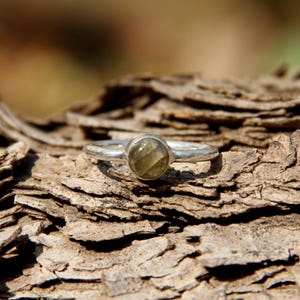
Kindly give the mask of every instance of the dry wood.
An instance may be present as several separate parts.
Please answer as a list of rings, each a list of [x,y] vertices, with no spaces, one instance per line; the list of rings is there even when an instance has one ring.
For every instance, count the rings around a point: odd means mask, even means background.
[[[275,77],[267,77],[256,80],[239,79],[221,80],[207,80],[197,75],[185,75],[158,77],[149,75],[123,78],[109,83],[97,99],[75,107],[48,120],[26,120],[18,117],[2,104],[0,108],[0,297],[22,298],[104,299],[300,299],[300,294],[300,191],[300,99],[300,80]],[[92,140],[115,138],[130,138],[140,132],[157,133],[165,138],[192,141],[205,141],[220,147],[221,154],[215,161],[192,164],[174,163],[170,169],[159,181],[145,183],[137,180],[124,164],[106,162],[88,158],[81,150],[83,145]]]

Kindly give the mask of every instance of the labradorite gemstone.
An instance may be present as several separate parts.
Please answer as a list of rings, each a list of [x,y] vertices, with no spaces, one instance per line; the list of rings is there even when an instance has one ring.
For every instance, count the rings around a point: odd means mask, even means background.
[[[157,178],[164,174],[169,164],[169,152],[167,146],[161,141],[157,138],[154,138],[150,136],[139,139],[131,144],[128,150],[128,163],[131,170],[135,173],[138,178],[145,180],[152,180]]]

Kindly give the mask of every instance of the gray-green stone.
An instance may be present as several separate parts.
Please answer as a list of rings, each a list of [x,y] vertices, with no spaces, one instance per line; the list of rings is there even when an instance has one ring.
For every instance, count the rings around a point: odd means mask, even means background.
[[[159,178],[165,172],[168,167],[169,163],[169,152],[167,146],[162,142],[155,138],[149,137],[145,137],[130,145],[128,153],[128,163],[131,169],[136,175],[138,178],[146,180],[151,180]]]

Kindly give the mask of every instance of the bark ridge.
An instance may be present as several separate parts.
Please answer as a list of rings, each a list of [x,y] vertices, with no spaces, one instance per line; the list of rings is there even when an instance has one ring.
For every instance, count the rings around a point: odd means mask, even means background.
[[[265,76],[257,80],[240,79],[208,80],[196,74],[190,75],[154,76],[150,75],[126,77],[108,83],[99,97],[88,103],[81,104],[46,120],[35,120],[18,117],[2,103],[0,107],[0,297],[17,299],[42,297],[71,299],[300,299],[300,293],[300,209],[300,80]],[[140,182],[132,175],[126,165],[91,159],[82,152],[82,147],[91,140],[130,138],[141,131],[160,135],[164,138],[191,141],[205,141],[220,148],[221,154],[215,161],[192,164],[174,163],[164,176],[155,182]]]

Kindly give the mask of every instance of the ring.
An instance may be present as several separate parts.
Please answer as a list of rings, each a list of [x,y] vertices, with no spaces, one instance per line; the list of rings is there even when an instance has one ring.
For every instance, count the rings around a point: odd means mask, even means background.
[[[109,140],[99,141],[89,144],[84,147],[84,150],[87,154],[96,156],[100,160],[120,161],[125,160],[136,177],[142,180],[155,180],[162,176],[166,171],[171,163],[175,161],[180,162],[197,162],[210,160],[215,158],[220,154],[217,148],[211,145],[204,143],[200,143],[177,141],[166,141],[158,136],[150,134],[141,134],[130,140]]]

